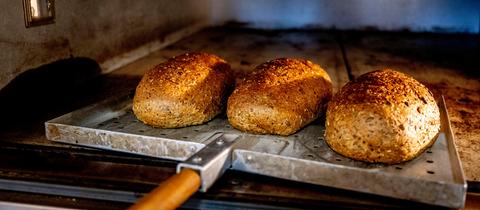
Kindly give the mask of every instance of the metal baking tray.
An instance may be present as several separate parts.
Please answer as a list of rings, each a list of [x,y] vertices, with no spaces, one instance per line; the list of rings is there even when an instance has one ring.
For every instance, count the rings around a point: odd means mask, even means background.
[[[324,140],[324,122],[316,121],[295,134],[287,137],[268,135],[256,135],[240,132],[229,125],[225,115],[219,116],[209,122],[202,125],[176,129],[162,129],[150,127],[138,121],[131,111],[132,95],[110,99],[64,115],[45,123],[46,135],[49,140],[109,150],[119,151],[181,161],[185,160],[205,146],[212,135],[217,133],[238,134],[244,144],[241,149],[234,149],[231,169],[302,182],[345,189],[455,208],[464,207],[467,186],[456,149],[443,98],[439,103],[441,111],[442,129],[434,145],[414,160],[396,165],[372,164],[352,160],[336,153],[328,147]]]

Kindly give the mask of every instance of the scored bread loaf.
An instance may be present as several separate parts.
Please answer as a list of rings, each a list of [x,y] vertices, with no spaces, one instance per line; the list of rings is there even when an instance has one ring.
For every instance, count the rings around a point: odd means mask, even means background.
[[[432,145],[440,128],[440,116],[439,109],[430,91],[423,85],[411,77],[396,71],[387,69],[367,73],[348,83],[335,95],[328,105],[326,121],[326,142],[333,150],[347,157],[358,160],[375,163],[395,164],[413,159],[427,148]]]
[[[249,75],[242,81],[237,86],[229,98],[227,105],[227,114],[230,124],[237,129],[244,131],[261,134],[268,134],[289,135],[294,133],[315,119],[320,113],[327,101],[331,98],[332,92],[332,84],[329,75],[319,66],[307,60],[286,58],[281,58],[264,63],[257,67],[254,72]]]
[[[222,106],[227,94],[229,87],[233,82],[230,67],[227,62],[217,56],[205,53],[187,53],[172,58],[145,73],[142,79],[137,87],[133,101],[133,111],[137,118],[144,123],[155,127],[168,128],[184,127],[203,123],[210,120],[222,111]]]

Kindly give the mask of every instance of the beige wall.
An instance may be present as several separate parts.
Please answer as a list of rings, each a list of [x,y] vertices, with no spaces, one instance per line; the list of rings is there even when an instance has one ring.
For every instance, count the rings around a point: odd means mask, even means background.
[[[56,23],[37,27],[25,28],[22,1],[18,0],[0,0],[2,7],[0,14],[0,88],[4,87],[9,81],[22,72],[57,60],[72,57],[86,57],[94,59],[101,64],[110,60],[114,57],[155,40],[162,40],[166,35],[186,27],[209,21],[210,7],[210,0],[115,0],[109,1],[83,0],[56,1]]]

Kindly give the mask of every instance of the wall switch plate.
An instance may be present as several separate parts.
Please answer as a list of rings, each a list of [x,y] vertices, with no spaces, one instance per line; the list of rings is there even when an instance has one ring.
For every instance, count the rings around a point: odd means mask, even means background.
[[[55,0],[23,0],[23,7],[24,11],[25,23],[26,28],[34,26],[36,26],[54,23],[55,21]]]

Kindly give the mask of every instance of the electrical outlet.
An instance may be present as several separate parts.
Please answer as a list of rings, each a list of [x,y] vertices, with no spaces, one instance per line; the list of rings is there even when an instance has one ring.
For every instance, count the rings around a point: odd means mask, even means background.
[[[26,28],[34,26],[36,26],[54,23],[55,21],[55,1],[53,0],[23,0],[23,7],[24,11],[25,23]]]

